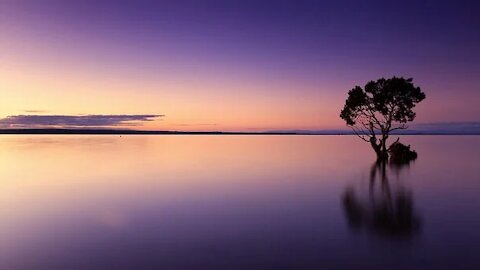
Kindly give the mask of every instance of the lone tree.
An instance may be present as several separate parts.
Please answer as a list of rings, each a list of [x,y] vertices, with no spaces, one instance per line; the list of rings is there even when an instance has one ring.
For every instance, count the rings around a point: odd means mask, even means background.
[[[406,123],[414,120],[416,114],[413,110],[417,103],[421,102],[426,97],[419,87],[414,86],[412,82],[412,78],[407,79],[394,77],[389,79],[382,78],[375,81],[368,82],[363,89],[359,86],[357,86],[348,92],[348,97],[340,115],[347,125],[352,128],[355,134],[365,141],[370,143],[376,154],[378,159],[388,159],[387,139],[393,130],[408,129]]]

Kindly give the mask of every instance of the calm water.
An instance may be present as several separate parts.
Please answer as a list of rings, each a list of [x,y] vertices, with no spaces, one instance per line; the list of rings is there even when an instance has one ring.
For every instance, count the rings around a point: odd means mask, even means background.
[[[0,136],[0,269],[30,270],[153,269],[335,269],[343,268],[369,269],[480,269],[480,136],[409,136],[401,139],[419,152],[419,158],[408,166],[373,166],[374,156],[368,145],[352,136],[12,136]]]

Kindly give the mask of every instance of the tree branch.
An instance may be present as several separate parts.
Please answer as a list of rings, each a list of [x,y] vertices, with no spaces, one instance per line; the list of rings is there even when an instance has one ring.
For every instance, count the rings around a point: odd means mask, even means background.
[[[399,130],[407,129],[409,127],[407,125],[403,124],[402,125],[394,128],[390,129],[390,131]]]
[[[365,131],[358,128],[354,126],[350,126],[350,127],[357,136],[366,142],[368,142],[370,141],[364,138],[366,137],[370,137],[368,138],[372,137],[367,134],[365,134]]]

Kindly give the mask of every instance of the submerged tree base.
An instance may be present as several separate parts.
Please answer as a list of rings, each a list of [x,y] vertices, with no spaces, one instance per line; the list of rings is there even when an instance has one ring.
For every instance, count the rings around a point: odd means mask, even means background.
[[[405,145],[397,141],[391,145],[389,149],[390,157],[390,162],[394,164],[401,164],[408,163],[416,159],[418,155],[417,155],[416,151],[410,149],[410,145]]]

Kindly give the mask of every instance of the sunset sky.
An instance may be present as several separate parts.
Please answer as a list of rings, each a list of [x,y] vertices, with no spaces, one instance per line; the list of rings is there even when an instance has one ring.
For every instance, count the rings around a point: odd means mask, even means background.
[[[478,78],[480,74],[480,2],[475,1],[169,1],[43,1],[0,0],[0,128],[50,126],[57,127],[80,126],[123,127],[149,130],[248,131],[305,129],[310,130],[345,128],[339,114],[350,88],[383,77],[399,76],[412,77],[427,95],[426,100],[418,105],[416,122],[428,124],[440,122],[478,123],[480,112],[480,92]]]

